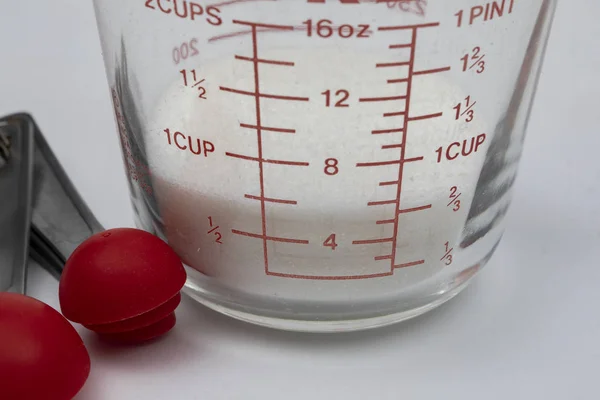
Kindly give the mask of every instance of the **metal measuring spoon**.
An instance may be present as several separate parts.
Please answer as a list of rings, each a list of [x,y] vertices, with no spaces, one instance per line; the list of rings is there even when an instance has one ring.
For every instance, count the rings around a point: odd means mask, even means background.
[[[28,246],[31,214],[34,148],[34,134],[32,128],[18,119],[9,117],[0,121],[0,291],[13,291],[24,294],[26,290],[26,273],[28,254]]]
[[[4,147],[0,147],[0,194],[0,292],[11,287],[18,292],[24,293],[26,288],[26,267],[28,254],[56,278],[59,278],[66,260],[76,247],[87,238],[103,229],[72,184],[31,116],[27,114],[16,114],[0,119],[0,134],[4,133],[0,143],[5,143]]]

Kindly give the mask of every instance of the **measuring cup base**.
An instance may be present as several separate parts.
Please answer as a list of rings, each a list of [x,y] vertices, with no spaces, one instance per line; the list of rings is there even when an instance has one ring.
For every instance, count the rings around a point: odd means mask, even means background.
[[[372,316],[364,315],[354,318],[350,316],[340,318],[340,314],[332,313],[327,316],[323,315],[316,315],[312,318],[307,314],[297,314],[297,318],[294,318],[294,313],[288,310],[288,317],[279,316],[266,310],[251,309],[246,305],[242,306],[223,299],[188,281],[183,290],[188,296],[211,309],[239,320],[264,327],[293,332],[320,333],[334,333],[359,331],[373,329],[399,323],[416,317],[435,309],[453,298],[468,286],[473,277],[480,268],[476,266],[463,271],[454,281],[456,285],[443,292],[438,292],[426,298],[420,304],[411,303],[409,307],[403,306],[404,302],[399,301],[397,310],[386,314],[374,311]]]

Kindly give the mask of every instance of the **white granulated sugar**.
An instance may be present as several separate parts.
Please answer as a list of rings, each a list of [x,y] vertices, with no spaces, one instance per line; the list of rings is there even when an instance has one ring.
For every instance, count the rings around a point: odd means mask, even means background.
[[[373,54],[358,55],[333,49],[323,50],[273,50],[261,52],[261,58],[295,62],[295,67],[259,64],[260,93],[307,98],[309,102],[260,98],[261,126],[294,130],[296,133],[261,131],[263,159],[309,163],[305,166],[263,163],[263,188],[265,197],[287,201],[283,203],[265,202],[265,223],[267,236],[305,241],[309,244],[267,240],[268,270],[276,274],[326,277],[388,274],[392,266],[424,259],[422,265],[394,269],[391,277],[353,280],[311,280],[266,276],[262,239],[235,234],[232,230],[262,235],[261,202],[245,196],[261,196],[259,162],[226,156],[226,152],[258,158],[257,130],[242,128],[240,124],[257,125],[256,98],[224,91],[220,87],[255,92],[254,63],[230,59],[195,68],[202,77],[207,99],[199,99],[197,90],[182,85],[181,79],[174,83],[157,105],[147,137],[149,159],[167,238],[188,265],[218,279],[225,287],[253,294],[271,295],[285,291],[287,298],[343,299],[370,296],[369,287],[383,296],[426,279],[444,268],[445,242],[452,246],[460,235],[490,137],[471,156],[438,162],[436,149],[477,136],[487,130],[478,114],[472,123],[455,120],[455,105],[465,100],[466,94],[441,74],[414,76],[409,110],[410,118],[443,112],[443,116],[408,123],[405,159],[423,157],[422,161],[404,163],[400,208],[406,209],[431,205],[428,209],[399,215],[396,260],[374,258],[391,254],[392,243],[352,244],[356,241],[394,237],[394,224],[376,222],[394,219],[395,204],[367,205],[374,202],[396,200],[397,185],[380,186],[380,182],[398,180],[399,164],[357,168],[360,163],[399,160],[402,149],[381,147],[402,143],[402,132],[372,135],[372,131],[403,128],[404,116],[383,117],[385,113],[405,111],[406,101],[358,101],[362,98],[406,95],[407,83],[386,84],[387,80],[406,77],[408,67],[374,68]],[[197,150],[197,139],[211,142],[215,152],[197,155],[168,144],[165,129],[181,132],[178,144],[189,146],[188,136]],[[461,194],[461,209],[455,213],[447,205],[453,185]],[[344,95],[335,96],[338,90],[348,91],[347,107],[332,106]],[[336,159],[336,175],[325,174],[326,159]],[[336,250],[323,244],[331,234],[336,234]],[[211,230],[210,222],[219,227],[220,241]],[[326,90],[330,90],[330,107],[326,107]]]

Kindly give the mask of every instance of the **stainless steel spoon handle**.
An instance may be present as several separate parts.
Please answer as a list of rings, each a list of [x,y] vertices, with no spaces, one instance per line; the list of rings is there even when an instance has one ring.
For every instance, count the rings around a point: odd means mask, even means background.
[[[24,114],[20,117],[28,119],[35,129],[35,161],[33,185],[33,198],[31,240],[32,255],[48,270],[59,276],[66,260],[79,244],[92,235],[103,230],[103,228],[79,194],[55,156],[38,127],[29,115]]]
[[[0,291],[15,291],[23,294],[26,289],[26,271],[28,255],[28,245],[31,215],[34,147],[34,131],[33,126],[17,116],[10,116],[0,120]]]
[[[22,127],[21,132],[29,132],[33,139],[34,147],[33,156],[29,162],[33,167],[32,179],[30,179],[31,192],[30,211],[31,218],[30,245],[30,255],[39,263],[56,277],[59,278],[66,260],[79,244],[90,236],[103,230],[101,225],[78,193],[53,153],[41,132],[30,115],[26,114],[15,114],[4,119]]]

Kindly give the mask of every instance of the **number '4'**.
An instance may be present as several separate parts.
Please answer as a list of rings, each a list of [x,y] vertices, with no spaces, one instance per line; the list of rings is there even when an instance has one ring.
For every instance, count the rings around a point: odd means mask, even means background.
[[[335,250],[338,245],[336,242],[336,234],[331,234],[331,235],[327,237],[327,239],[323,242],[323,246],[332,248],[331,249],[331,250]]]

